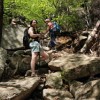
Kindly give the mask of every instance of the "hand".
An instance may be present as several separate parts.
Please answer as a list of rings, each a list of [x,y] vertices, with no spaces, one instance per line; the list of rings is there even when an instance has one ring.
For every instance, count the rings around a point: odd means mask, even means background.
[[[37,37],[40,37],[40,34],[36,34]]]
[[[40,34],[40,38],[43,39],[44,38],[44,34]]]

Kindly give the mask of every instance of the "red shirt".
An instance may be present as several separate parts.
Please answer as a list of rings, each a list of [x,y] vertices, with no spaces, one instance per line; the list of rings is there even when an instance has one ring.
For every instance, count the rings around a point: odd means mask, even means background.
[[[51,22],[48,23],[49,29],[52,29],[53,27],[53,23]]]

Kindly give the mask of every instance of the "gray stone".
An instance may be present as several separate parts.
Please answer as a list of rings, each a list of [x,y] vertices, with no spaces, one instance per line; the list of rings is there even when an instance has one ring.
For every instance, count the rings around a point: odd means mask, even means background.
[[[1,78],[1,77],[4,71],[6,61],[7,57],[7,51],[4,49],[0,47],[0,80]]]
[[[64,79],[69,80],[71,80],[84,77],[93,75],[98,74],[100,73],[100,57],[92,57],[87,55],[81,54],[69,54],[65,55],[61,57],[60,57],[57,59],[53,61],[49,62],[49,67],[53,70],[62,70],[63,75]]]
[[[38,86],[39,82],[39,78],[37,77],[32,77],[34,78],[30,77],[24,77],[26,78],[22,78],[11,80],[10,80],[7,82],[0,82],[0,100],[24,100],[33,92],[31,91],[35,91],[33,90]]]
[[[61,88],[63,84],[61,74],[60,72],[55,72],[57,73],[51,73],[46,76],[46,82],[45,86],[47,87],[59,89]]]
[[[2,40],[1,45],[3,48],[10,49],[18,48],[23,46],[23,38],[24,32],[23,34],[25,27],[21,26],[22,25],[17,25],[17,27],[10,27],[12,26],[4,28],[3,31]]]
[[[83,85],[75,91],[75,100],[98,100],[100,99],[100,79],[98,80],[91,81]],[[90,98],[91,98],[92,99],[90,99]]]
[[[53,89],[45,89],[44,88],[43,93],[44,100],[74,100],[72,94],[70,92],[66,91],[59,90]]]
[[[69,88],[72,95],[75,97],[75,93],[77,89],[81,87],[83,84],[82,82],[74,81],[73,82],[69,84]]]

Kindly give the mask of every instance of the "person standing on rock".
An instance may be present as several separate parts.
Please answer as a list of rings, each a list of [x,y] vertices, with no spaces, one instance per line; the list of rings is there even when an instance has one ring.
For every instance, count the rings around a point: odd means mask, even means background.
[[[45,22],[47,26],[47,27],[46,31],[43,33],[49,33],[50,39],[50,41],[48,45],[51,49],[55,47],[56,43],[56,37],[59,32],[60,34],[60,27],[57,22],[52,22],[48,17],[46,20],[45,18]]]
[[[40,35],[37,29],[37,21],[36,20],[32,20],[30,23],[30,29],[29,27],[28,33],[30,37],[30,44],[29,45],[31,49],[31,55],[32,53],[31,62],[31,72],[32,70],[31,76],[33,76],[31,77],[36,76],[35,70],[35,66],[38,55],[40,56],[41,53],[41,55],[44,60],[48,59],[48,55],[42,48],[41,44],[39,43]]]

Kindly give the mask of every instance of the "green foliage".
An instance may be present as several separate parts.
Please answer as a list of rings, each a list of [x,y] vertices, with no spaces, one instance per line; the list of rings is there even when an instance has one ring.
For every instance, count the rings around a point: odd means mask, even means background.
[[[84,26],[83,20],[80,18],[77,12],[77,10],[81,8],[81,5],[87,0],[5,0],[4,3],[4,20],[5,22],[3,23],[7,23],[9,20],[10,19],[15,16],[25,16],[27,22],[28,21],[29,21],[33,19],[37,19],[39,23],[40,26],[43,26],[44,24],[44,19],[48,17],[50,18],[54,18],[52,19],[55,20],[62,26],[62,29],[67,30],[78,30],[83,28]],[[86,1],[90,1],[92,0],[88,0]]]
[[[54,14],[56,18],[55,18],[61,25],[63,29],[68,31],[71,30],[69,31],[74,31],[74,30],[76,31],[84,28],[86,23],[85,17],[86,15],[84,14],[86,13],[85,10],[85,7],[81,6],[84,5],[89,4],[87,5],[88,7],[91,3],[90,1],[92,0],[51,0],[52,4],[56,9],[55,14]],[[83,15],[81,15],[80,16],[80,11],[81,13],[82,14],[82,12],[84,12]]]
[[[48,0],[14,0],[8,1],[10,0],[5,0],[4,5],[5,10],[4,8],[4,14],[5,18],[8,17],[13,17],[21,15],[21,16],[25,16],[27,20],[36,19],[38,20],[38,18],[40,22],[44,20],[44,18],[49,16],[53,11],[54,13],[54,8],[49,4]]]

